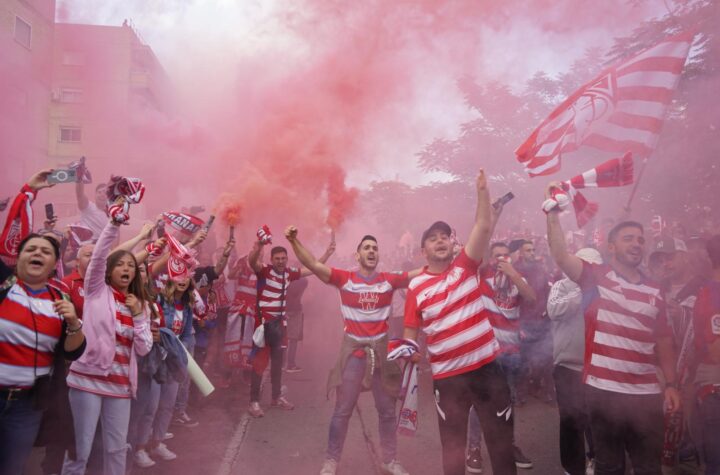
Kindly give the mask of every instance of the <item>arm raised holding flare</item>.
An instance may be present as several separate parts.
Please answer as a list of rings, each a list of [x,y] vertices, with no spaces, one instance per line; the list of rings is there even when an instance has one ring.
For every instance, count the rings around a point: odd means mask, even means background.
[[[561,211],[558,206],[545,211],[547,215],[547,238],[551,256],[560,269],[574,282],[578,282],[581,276],[583,267],[582,260],[578,257],[568,252],[564,234],[561,226],[559,216]],[[546,188],[545,194],[546,202],[553,199],[553,194],[556,190],[561,188],[561,183],[557,182],[551,182]]]

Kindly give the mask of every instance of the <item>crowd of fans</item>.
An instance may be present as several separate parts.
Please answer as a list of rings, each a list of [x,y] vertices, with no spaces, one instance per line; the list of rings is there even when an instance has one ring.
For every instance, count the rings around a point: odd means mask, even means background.
[[[478,180],[478,211],[470,236],[462,243],[447,223],[437,221],[424,232],[419,250],[393,249],[387,266],[397,273],[376,273],[380,249],[373,235],[361,238],[353,262],[334,263],[348,271],[324,265],[335,250],[334,239],[318,260],[300,244],[296,227],[284,233],[302,267],[289,266],[287,249],[275,245],[265,257],[264,247],[272,242],[271,230],[262,227],[247,254],[237,258],[233,235],[220,248],[198,253],[209,232],[206,226],[164,232],[163,219],[144,225],[135,237],[120,243],[120,227],[129,222],[131,205],[141,201],[144,189],[138,180],[117,177],[96,186],[93,201],[88,200],[82,179],[76,185],[79,218],[75,224],[57,232],[55,217],[48,215],[43,226],[34,225],[32,204],[40,190],[51,187],[47,169],[31,177],[7,207],[0,256],[0,475],[20,475],[34,445],[44,446],[43,473],[82,474],[87,471],[119,475],[179,457],[168,446],[171,424],[179,428],[198,426],[188,407],[202,397],[201,383],[193,384],[192,362],[219,375],[215,386],[226,389],[235,374],[247,379],[250,387],[249,415],[261,418],[260,387],[263,373],[269,365],[273,406],[290,411],[294,406],[283,391],[282,372],[301,372],[296,359],[298,341],[303,340],[302,299],[310,274],[339,289],[346,336],[329,390],[337,390],[337,404],[330,424],[328,452],[320,474],[336,473],[351,413],[361,390],[372,390],[378,408],[384,473],[408,474],[395,458],[396,400],[404,397],[400,367],[388,354],[388,344],[404,345],[406,359],[433,374],[445,474],[481,473],[483,433],[494,473],[499,475],[534,466],[515,441],[512,411],[534,396],[559,411],[561,464],[567,474],[624,474],[627,456],[636,475],[660,473],[660,466],[684,465],[686,473],[720,474],[720,237],[716,230],[649,226],[630,220],[605,221],[589,235],[564,234],[555,207],[544,205],[548,221],[547,236],[507,233],[502,225],[503,204],[492,206],[482,172]]]

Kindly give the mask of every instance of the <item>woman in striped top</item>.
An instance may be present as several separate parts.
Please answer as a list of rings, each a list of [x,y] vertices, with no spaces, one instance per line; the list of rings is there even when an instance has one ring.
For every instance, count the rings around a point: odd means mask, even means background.
[[[82,357],[72,364],[67,379],[76,439],[76,459],[65,458],[62,475],[84,474],[99,418],[102,418],[102,432],[104,453],[103,473],[107,475],[124,475],[127,449],[127,434],[130,415],[131,399],[135,396],[137,384],[137,358],[148,353],[152,345],[148,305],[136,260],[133,254],[125,250],[109,252],[119,233],[119,224],[111,221],[102,232],[96,245],[85,278],[85,291],[84,318],[88,349]]]
[[[0,475],[22,473],[37,434],[43,413],[41,407],[41,388],[48,388],[48,379],[57,355],[73,361],[85,350],[85,337],[73,305],[55,288],[51,286],[50,279],[60,258],[59,244],[50,238],[29,232],[32,227],[32,202],[40,189],[48,187],[47,177],[52,170],[44,170],[31,178],[15,199],[8,213],[3,232],[3,244],[0,254],[10,262],[16,263],[15,272],[0,259]]]

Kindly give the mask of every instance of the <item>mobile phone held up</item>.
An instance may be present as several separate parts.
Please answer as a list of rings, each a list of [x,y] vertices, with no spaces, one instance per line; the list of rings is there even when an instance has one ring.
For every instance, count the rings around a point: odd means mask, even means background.
[[[48,183],[52,184],[67,183],[75,183],[77,180],[77,174],[75,169],[55,169],[47,178]]]
[[[51,221],[55,218],[54,212],[54,208],[52,203],[49,203],[45,205],[45,209],[46,219],[47,221]]]
[[[157,221],[156,230],[157,238],[159,239],[165,237],[166,233],[165,226],[165,222],[162,220]]]
[[[514,198],[514,194],[511,192],[509,192],[499,198],[495,201],[493,202],[492,207],[496,209],[506,204]]]

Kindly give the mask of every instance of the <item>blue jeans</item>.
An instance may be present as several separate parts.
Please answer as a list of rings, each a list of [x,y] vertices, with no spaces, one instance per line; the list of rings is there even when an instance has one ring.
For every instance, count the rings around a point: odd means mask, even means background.
[[[133,450],[137,450],[138,446],[143,446],[147,445],[151,437],[153,425],[160,401],[161,386],[148,375],[141,372],[138,375],[138,383],[136,399],[132,401],[128,441]]]
[[[342,383],[337,389],[335,410],[330,422],[327,458],[339,461],[348,429],[349,420],[355,407],[362,388],[362,380],[365,374],[366,358],[360,358],[351,355],[347,361],[342,377]],[[382,452],[383,462],[388,463],[395,459],[397,450],[395,397],[391,395],[383,388],[380,371],[376,370],[372,378],[372,389],[379,420],[380,443]]]
[[[160,394],[159,401],[153,424],[151,440],[156,442],[163,440],[164,436],[168,430],[173,415],[173,411],[178,392],[179,383],[168,377],[168,381],[160,385]]]
[[[0,475],[14,475],[22,473],[27,459],[30,454],[39,429],[42,416],[42,412],[34,409],[31,398],[19,399],[21,400],[8,401],[4,399],[0,400]]]
[[[175,403],[175,411],[178,413],[182,413],[186,411],[189,397],[190,382],[190,378],[189,374],[186,374],[185,379],[179,383],[179,387],[177,393],[177,397]],[[195,341],[194,337],[188,341],[182,342],[191,356],[194,354]]]
[[[705,475],[720,475],[720,394],[712,394],[705,397],[698,407],[702,431],[702,450],[706,467]]]

